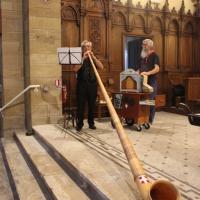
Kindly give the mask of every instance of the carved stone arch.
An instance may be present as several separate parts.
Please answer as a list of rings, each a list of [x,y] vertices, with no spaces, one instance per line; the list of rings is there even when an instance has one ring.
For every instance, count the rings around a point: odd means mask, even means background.
[[[102,5],[102,10],[104,15],[106,19],[110,16],[108,16],[109,10],[108,12],[109,6],[109,2],[106,0],[100,0]]]
[[[100,0],[102,5],[103,10],[105,13],[106,9],[106,0]]]
[[[136,27],[140,27],[144,28],[145,26],[145,20],[143,16],[141,15],[135,15],[133,19],[134,21],[134,26]]]
[[[194,32],[194,27],[192,22],[191,21],[187,21],[189,22],[186,22],[184,28],[183,27],[183,32],[187,34],[193,34]]]
[[[124,13],[120,11],[118,11],[114,13],[113,18],[113,24],[118,25],[125,26],[126,24],[126,17]]]
[[[90,1],[92,0],[87,0],[86,3],[86,8],[90,9],[94,10],[92,9],[99,10],[103,10],[101,11],[105,12],[105,6],[106,8],[105,3],[107,1],[103,0],[94,0]]]
[[[179,29],[179,24],[177,20],[176,19],[172,19],[169,23],[168,27],[168,31],[171,33],[178,33]]]
[[[61,16],[62,20],[76,21],[78,26],[80,23],[80,15],[78,10],[72,5],[64,5],[61,9]]]
[[[156,15],[153,19],[152,17],[151,25],[152,29],[157,30],[158,30],[162,31],[163,29],[163,24],[161,18],[157,16]]]

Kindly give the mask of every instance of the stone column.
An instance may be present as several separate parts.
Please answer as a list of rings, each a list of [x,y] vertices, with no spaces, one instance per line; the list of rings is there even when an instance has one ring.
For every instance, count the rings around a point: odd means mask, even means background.
[[[2,74],[3,84],[1,96],[3,100],[1,107],[8,102],[20,92],[23,90],[24,86],[23,61],[23,55],[22,22],[22,0],[1,0],[2,26],[2,69],[3,73]],[[3,112],[3,117],[2,122],[3,129],[1,135],[2,137],[10,135],[14,131],[12,130],[24,129],[24,100],[23,96],[22,96]]]
[[[61,79],[61,67],[57,62],[56,48],[61,46],[61,18],[60,14],[61,0],[1,0],[2,22],[2,45],[3,85],[3,103],[4,105],[28,86],[33,84],[37,84],[41,85],[41,91],[36,93],[31,90],[27,94],[22,96],[4,111],[3,124],[3,128],[4,136],[8,135],[14,131],[20,129],[25,129],[30,133],[32,125],[38,124],[55,123],[61,115],[62,106],[61,103],[61,89],[56,88],[55,83],[55,79]],[[46,89],[44,93],[44,88]]]
[[[62,106],[61,101],[61,88],[57,88],[55,85],[55,80],[61,80],[61,66],[57,62],[57,57],[56,52],[57,48],[61,46],[61,0],[24,0],[24,21],[28,16],[28,20],[25,24],[25,34],[28,34],[28,38],[24,37],[25,39],[26,47],[29,56],[25,60],[26,65],[25,68],[25,84],[37,84],[41,85],[41,92],[36,93],[31,92],[30,96],[27,96],[26,103],[26,124],[29,131],[31,125],[40,124],[55,123],[57,122],[57,120],[61,115]],[[29,120],[30,117],[32,121],[32,124]],[[27,54],[26,50],[24,54]]]

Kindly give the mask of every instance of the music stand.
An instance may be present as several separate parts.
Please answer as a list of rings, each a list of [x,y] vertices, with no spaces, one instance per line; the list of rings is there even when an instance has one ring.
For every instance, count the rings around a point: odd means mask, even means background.
[[[82,64],[82,52],[81,47],[60,47],[62,48],[58,48],[57,51],[59,64],[71,64],[69,65],[76,64]]]
[[[64,64],[67,65],[82,64],[82,51],[81,47],[59,47],[61,48],[57,48],[57,51],[58,61],[60,65]],[[75,112],[73,108],[71,108],[71,103],[70,94],[69,97],[69,106],[67,110],[66,108],[66,113],[65,113],[64,114],[64,119],[63,128],[66,129],[64,128],[69,128],[69,121],[72,120],[72,124],[74,125],[74,117],[76,117],[76,115],[74,113]],[[71,90],[71,84],[69,79],[68,90],[67,94],[68,93],[69,95],[69,91]],[[66,116],[67,114],[68,111],[68,117]],[[73,113],[71,113],[72,112],[73,110]],[[65,111],[64,109],[64,113]],[[67,127],[66,126],[67,123]],[[75,120],[76,122],[76,119]]]

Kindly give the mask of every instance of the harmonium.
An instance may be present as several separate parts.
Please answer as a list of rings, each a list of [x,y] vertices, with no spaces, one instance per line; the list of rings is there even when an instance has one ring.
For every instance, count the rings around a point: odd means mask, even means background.
[[[149,92],[149,93],[153,92],[153,88],[149,85],[147,83],[147,78],[149,77],[142,75],[142,77],[139,73],[132,69],[128,69],[120,73],[120,91],[131,92]]]
[[[119,117],[121,121],[128,125],[135,125],[137,131],[141,131],[143,126],[147,129],[150,128],[149,121],[150,105],[155,105],[155,101],[150,100],[150,95],[152,91],[153,93],[153,88],[147,84],[147,76],[142,76],[140,75],[132,69],[128,69],[120,73],[120,90],[119,92],[115,92],[112,94],[112,98],[113,104]]]

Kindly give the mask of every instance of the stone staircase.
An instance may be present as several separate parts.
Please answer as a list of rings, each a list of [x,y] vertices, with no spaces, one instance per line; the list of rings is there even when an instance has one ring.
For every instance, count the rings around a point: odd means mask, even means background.
[[[2,141],[1,144],[1,149],[2,155],[5,154],[5,160],[0,154],[0,172],[3,171],[0,175],[0,179],[4,180],[3,187],[0,183],[0,197],[3,191],[3,198],[0,198],[2,200],[20,199],[21,200],[40,200],[44,199],[69,200],[89,199],[96,200],[106,200],[110,199],[115,200],[127,200],[132,199],[139,200],[140,198],[130,172],[103,155],[94,149],[84,144],[78,137],[76,138],[69,134],[64,135],[60,129],[53,125],[34,126],[35,135],[26,137],[24,133],[14,133],[14,140]],[[7,163],[7,166],[2,165],[2,163]],[[7,172],[5,174],[5,167]],[[5,175],[7,174],[9,178]]]

